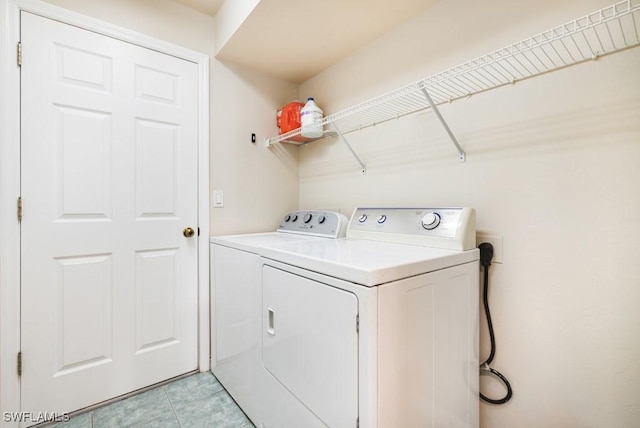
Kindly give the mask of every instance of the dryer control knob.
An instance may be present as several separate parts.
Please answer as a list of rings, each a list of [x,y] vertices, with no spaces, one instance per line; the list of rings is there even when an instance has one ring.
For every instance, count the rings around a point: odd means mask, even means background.
[[[359,218],[358,221],[359,223],[363,223],[367,220],[367,216],[366,214],[362,214]]]
[[[429,230],[435,229],[440,223],[440,216],[438,213],[432,212],[424,215],[421,220],[421,224],[424,229]]]
[[[377,220],[377,223],[382,224],[387,220],[387,216],[383,214],[379,216]]]
[[[326,220],[326,217],[324,215],[320,215],[317,220],[319,224],[323,224]]]
[[[308,223],[310,222],[312,218],[312,214],[308,213],[303,217],[303,219],[304,223]]]

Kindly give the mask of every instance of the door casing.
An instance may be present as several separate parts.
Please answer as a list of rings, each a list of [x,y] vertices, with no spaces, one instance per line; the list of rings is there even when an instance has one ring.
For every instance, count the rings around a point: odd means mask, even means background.
[[[198,362],[200,371],[208,371],[210,366],[209,311],[209,247],[208,243],[209,225],[209,56],[74,12],[37,0],[0,0],[0,95],[0,189],[0,282],[0,371],[3,375],[0,379],[0,426],[11,426],[4,419],[4,412],[20,412],[20,381],[17,371],[17,355],[20,349],[20,225],[17,218],[17,199],[20,194],[20,70],[17,64],[17,45],[20,39],[20,11],[26,11],[167,54],[196,63],[198,68],[198,212],[200,235],[198,241]]]

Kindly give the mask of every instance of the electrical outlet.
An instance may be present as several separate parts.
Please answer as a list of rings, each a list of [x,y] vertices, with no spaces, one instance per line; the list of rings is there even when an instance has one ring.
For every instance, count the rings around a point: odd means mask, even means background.
[[[496,236],[486,235],[478,233],[476,239],[477,246],[483,243],[488,243],[492,244],[494,253],[493,252],[493,256],[492,263],[496,263],[503,264],[503,238]]]

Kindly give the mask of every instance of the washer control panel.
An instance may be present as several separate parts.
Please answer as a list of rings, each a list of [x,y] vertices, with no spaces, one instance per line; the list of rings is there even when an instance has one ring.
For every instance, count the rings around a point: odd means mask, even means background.
[[[351,218],[347,232],[347,237],[372,240],[403,243],[449,249],[466,250],[475,248],[475,210],[467,207],[450,207],[446,208],[356,208]]]
[[[332,211],[297,211],[286,214],[282,219],[277,229],[278,232],[293,233],[332,238],[340,238],[344,237],[348,220],[345,215]]]

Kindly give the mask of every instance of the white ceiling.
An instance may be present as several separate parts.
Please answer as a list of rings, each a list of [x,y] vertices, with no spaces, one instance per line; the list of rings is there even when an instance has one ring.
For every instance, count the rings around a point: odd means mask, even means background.
[[[410,19],[434,4],[439,0],[261,0],[236,30],[232,37],[218,51],[216,58],[248,66],[271,76],[298,83],[303,82],[357,49],[371,42],[396,26]],[[175,0],[188,6],[212,16],[217,12],[224,0]]]
[[[199,11],[207,15],[214,16],[225,0],[174,0],[185,5],[191,8]]]

